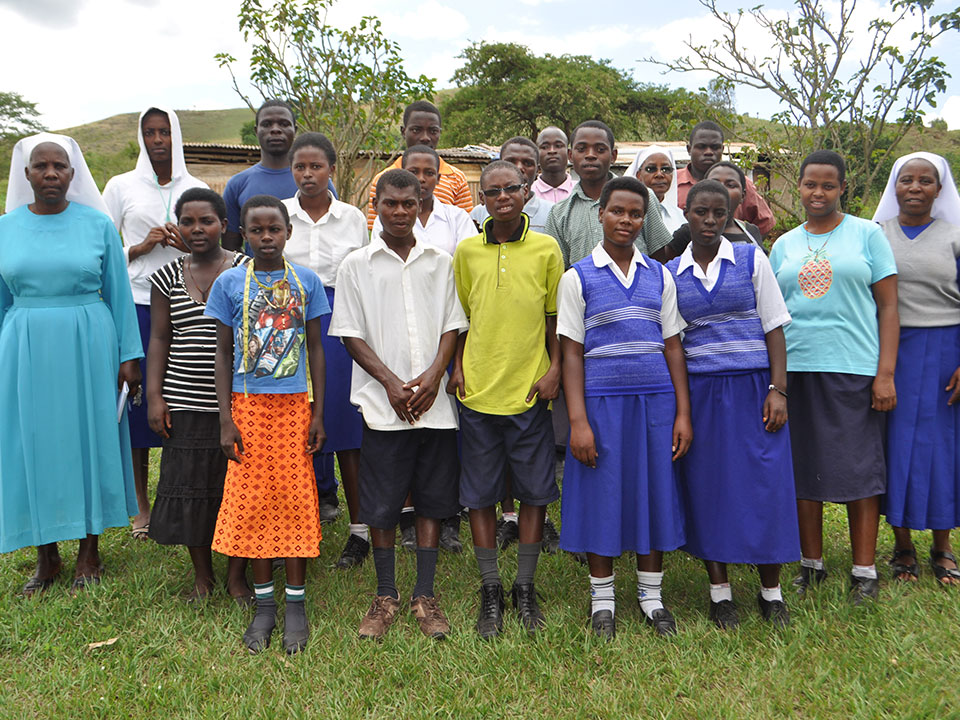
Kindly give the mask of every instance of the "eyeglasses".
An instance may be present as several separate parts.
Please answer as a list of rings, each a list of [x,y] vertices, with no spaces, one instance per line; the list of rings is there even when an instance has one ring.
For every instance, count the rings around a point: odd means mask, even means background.
[[[674,168],[670,165],[658,166],[652,165],[648,165],[642,168],[643,172],[650,174],[655,174],[658,172],[669,175],[674,172]]]
[[[523,184],[516,184],[500,188],[501,187],[497,187],[479,191],[487,198],[495,198],[504,192],[511,194],[517,193],[525,187],[525,183]]]

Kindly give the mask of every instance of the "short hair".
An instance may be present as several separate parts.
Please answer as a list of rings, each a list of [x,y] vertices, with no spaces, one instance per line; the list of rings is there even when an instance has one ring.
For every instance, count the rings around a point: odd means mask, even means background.
[[[406,170],[394,168],[384,172],[377,181],[375,193],[375,201],[381,194],[386,187],[393,187],[398,189],[402,189],[410,187],[414,188],[416,197],[419,198],[421,190],[421,186],[417,177],[412,173]]]
[[[285,204],[280,200],[274,196],[263,194],[252,196],[247,200],[242,207],[240,213],[240,225],[244,227],[246,216],[250,210],[258,208],[275,208],[279,210],[284,219],[285,224],[290,225],[289,213]]]
[[[740,180],[741,188],[745,193],[746,189],[746,176],[743,170],[733,162],[722,160],[724,161],[719,161],[710,166],[704,176],[706,178],[716,168],[726,168],[734,170],[737,174]]]
[[[227,218],[226,205],[221,195],[211,189],[195,187],[187,190],[181,194],[176,202],[174,210],[175,216],[179,219],[183,208],[186,203],[193,202],[206,202],[210,204],[219,219],[223,220]]]
[[[728,214],[730,209],[730,198],[726,187],[718,181],[714,180],[706,179],[698,182],[689,190],[686,200],[686,209],[690,208],[693,202],[699,195],[710,194],[714,194],[721,195],[724,199]]]
[[[506,148],[512,145],[521,145],[532,149],[537,159],[539,158],[539,149],[535,143],[527,137],[521,136],[513,136],[502,144],[499,151],[501,158]]]
[[[326,155],[328,162],[331,166],[335,166],[337,162],[337,153],[332,143],[326,136],[321,133],[315,132],[305,132],[296,137],[291,147],[289,154],[289,158],[291,163],[296,152],[305,147],[312,147],[321,151]]]
[[[154,115],[162,115],[167,121],[169,124],[170,120],[168,113],[165,111],[155,107],[151,107],[143,113],[141,120],[141,129],[143,123],[149,116]]]
[[[615,146],[614,134],[611,128],[605,123],[599,120],[588,120],[579,124],[574,130],[570,142],[571,146],[576,141],[576,137],[579,131],[584,128],[592,128],[601,130],[606,133],[608,142],[612,151]]]
[[[409,147],[403,154],[401,160],[401,167],[405,168],[409,156],[417,154],[424,154],[432,156],[435,160],[438,171],[440,167],[440,158],[435,149],[425,145],[420,144]]]
[[[817,150],[806,156],[801,165],[800,170],[799,177],[802,181],[807,166],[816,164],[831,165],[837,169],[840,184],[845,182],[845,175],[846,171],[845,162],[841,155],[831,150]]]
[[[257,110],[255,116],[255,126],[259,126],[259,118],[262,111],[272,107],[281,107],[287,110],[290,114],[295,126],[297,122],[297,114],[292,104],[284,100],[274,98],[265,100]]]
[[[512,163],[501,160],[495,160],[486,166],[481,173],[480,180],[480,187],[483,189],[484,180],[490,173],[501,169],[508,170],[516,174],[521,184],[525,184],[526,180],[519,168]]]
[[[422,112],[435,114],[442,125],[442,117],[440,112],[436,105],[426,100],[419,100],[408,105],[404,110],[402,120],[403,126],[407,125],[411,114],[415,112]]]
[[[626,176],[622,176],[613,178],[606,182],[602,189],[599,200],[599,205],[601,209],[606,207],[613,192],[620,190],[631,192],[639,195],[643,198],[645,212],[649,205],[649,192],[644,183],[634,177]]]
[[[569,142],[566,133],[559,127],[554,125],[550,125],[545,127],[541,129],[537,136],[537,142],[540,143],[540,138],[543,134],[549,130],[554,130],[560,133],[563,137],[565,142]]]
[[[723,130],[720,125],[712,121],[703,121],[696,124],[691,131],[690,135],[689,144],[693,146],[693,140],[696,133],[702,130],[710,131],[720,133],[722,142],[725,138],[725,135]]]

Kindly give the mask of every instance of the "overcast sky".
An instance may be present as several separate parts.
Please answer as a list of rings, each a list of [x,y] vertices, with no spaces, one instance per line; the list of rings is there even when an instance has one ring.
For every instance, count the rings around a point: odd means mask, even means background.
[[[182,109],[218,109],[242,106],[225,71],[212,59],[216,52],[226,51],[242,59],[238,71],[245,72],[247,55],[235,20],[240,0],[0,0],[0,24],[6,31],[0,47],[1,91],[15,91],[38,104],[43,123],[53,129],[70,127],[124,112],[139,111],[155,103]],[[342,0],[330,15],[335,25],[348,26],[365,13],[381,17],[386,34],[401,45],[408,73],[435,76],[438,88],[451,87],[450,77],[462,62],[456,57],[471,41],[512,41],[527,44],[535,53],[584,54],[607,59],[644,81],[696,88],[705,84],[708,77],[685,75],[661,75],[658,67],[640,62],[643,57],[675,58],[682,52],[684,39],[708,40],[716,29],[697,0],[646,2],[631,0],[478,0],[463,2],[427,0],[407,5],[391,0]],[[951,129],[960,129],[960,77],[951,79],[932,116],[944,116]],[[778,109],[766,94],[742,89],[737,92],[738,110],[767,117]],[[960,68],[960,39],[955,32],[950,43],[943,42],[936,50],[949,68]],[[860,0],[861,26],[884,12],[887,4],[875,0]],[[757,33],[744,32],[744,43],[757,48],[769,47]],[[720,2],[721,7],[752,6],[756,1]],[[785,0],[770,0],[768,8],[791,7]],[[903,27],[898,41],[908,43],[909,30]],[[938,1],[936,7],[947,9],[954,3]]]

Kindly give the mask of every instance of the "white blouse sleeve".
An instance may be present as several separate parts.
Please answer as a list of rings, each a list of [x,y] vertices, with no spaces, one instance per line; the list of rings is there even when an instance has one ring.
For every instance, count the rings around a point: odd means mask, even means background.
[[[785,326],[791,322],[791,318],[769,260],[758,247],[754,253],[754,265],[752,279],[755,290],[757,309],[761,322],[763,331],[765,334],[778,327]]]

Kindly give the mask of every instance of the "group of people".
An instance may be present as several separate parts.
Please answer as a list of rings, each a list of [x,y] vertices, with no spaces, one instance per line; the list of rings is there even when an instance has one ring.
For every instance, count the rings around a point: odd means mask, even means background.
[[[451,629],[434,590],[439,548],[460,552],[459,520],[466,510],[480,578],[477,633],[487,639],[503,632],[506,597],[497,552],[515,539],[518,565],[509,595],[521,626],[533,635],[546,623],[534,586],[538,560],[554,529],[545,508],[561,499],[559,547],[582,558],[589,568],[591,628],[602,639],[615,636],[614,557],[635,552],[638,602],[644,618],[660,636],[677,632],[662,594],[665,554],[679,548],[704,561],[709,581],[709,618],[724,630],[740,624],[726,565],[751,564],[758,569],[757,610],[775,627],[789,624],[779,567],[800,560],[795,589],[802,594],[823,581],[822,504],[846,504],[852,549],[851,598],[856,605],[879,596],[875,554],[881,513],[894,529],[893,578],[912,582],[920,573],[910,530],[933,529],[929,566],[944,587],[960,583],[949,531],[960,524],[957,406],[960,395],[960,199],[945,159],[921,152],[898,159],[872,222],[842,213],[845,161],[833,151],[815,151],[803,161],[799,189],[806,221],[763,249],[774,217],[748,176],[722,157],[723,131],[711,121],[698,124],[689,138],[690,164],[679,170],[668,148],[652,147],[639,154],[622,178],[610,172],[617,153],[613,132],[599,119],[581,123],[568,138],[558,127],[507,140],[480,176],[480,203],[474,209],[465,176],[438,156],[441,113],[427,100],[410,104],[403,117],[404,154],[373,180],[367,215],[335,196],[336,148],[319,132],[295,133],[296,113],[284,101],[270,100],[256,114],[262,162],[230,179],[222,197],[187,172],[176,113],[153,105],[140,116],[137,168],[110,180],[101,197],[74,140],[44,132],[16,144],[0,236],[0,553],[36,545],[37,565],[22,594],[37,595],[52,587],[63,569],[57,542],[81,538],[71,591],[98,584],[104,569],[96,543],[103,529],[131,524],[134,536],[187,547],[194,567],[193,602],[214,592],[212,550],[228,556],[228,594],[256,609],[242,640],[251,653],[269,648],[277,620],[274,566],[285,564],[283,648],[292,655],[307,646],[306,560],[318,555],[322,524],[338,516],[335,456],[349,514],[349,537],[336,565],[346,570],[372,555],[378,585],[358,635],[380,640],[404,607],[395,577],[395,536],[416,553],[416,578],[408,606],[424,635],[442,639]],[[147,497],[147,457],[154,445],[163,445],[155,505]],[[556,479],[557,446],[566,446],[561,490]]]

